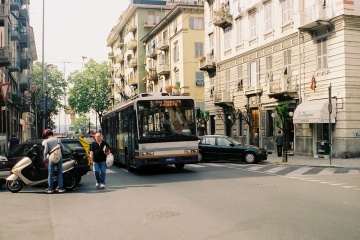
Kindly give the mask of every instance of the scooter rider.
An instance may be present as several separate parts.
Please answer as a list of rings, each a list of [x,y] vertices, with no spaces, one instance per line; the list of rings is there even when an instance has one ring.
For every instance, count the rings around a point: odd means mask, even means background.
[[[57,192],[62,193],[66,191],[63,187],[63,178],[62,173],[63,169],[62,162],[62,155],[60,161],[56,163],[49,161],[48,160],[48,156],[47,156],[54,147],[59,143],[62,151],[64,148],[60,140],[60,139],[54,137],[53,133],[51,129],[45,129],[43,133],[43,137],[47,139],[45,140],[44,140],[42,144],[44,147],[44,153],[43,151],[44,157],[44,161],[48,161],[48,189],[47,188],[46,193],[50,194],[54,192],[53,185],[53,181],[55,166],[57,169],[57,179],[58,185]]]

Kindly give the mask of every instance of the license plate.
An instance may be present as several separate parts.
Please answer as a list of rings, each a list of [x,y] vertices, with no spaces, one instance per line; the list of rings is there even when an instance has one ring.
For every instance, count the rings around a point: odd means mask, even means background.
[[[166,158],[166,162],[171,162],[175,161],[175,158]]]

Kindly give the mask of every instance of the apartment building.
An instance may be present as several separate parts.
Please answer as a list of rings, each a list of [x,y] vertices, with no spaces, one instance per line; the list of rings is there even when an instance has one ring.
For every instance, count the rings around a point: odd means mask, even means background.
[[[182,95],[194,97],[197,107],[204,109],[204,72],[199,70],[198,63],[199,59],[204,57],[203,49],[204,33],[204,12],[203,5],[195,1],[187,3],[178,4],[143,38],[141,40],[144,44],[146,52],[145,63],[146,76],[143,79],[147,92],[167,92],[172,95]]]
[[[260,146],[272,150],[276,149],[274,134],[280,129],[276,126],[279,120],[274,107],[288,104],[289,115],[284,118],[289,127],[285,133],[289,140],[289,146],[295,155],[305,155],[317,157],[328,157],[331,150],[333,157],[343,158],[350,157],[359,157],[360,153],[356,146],[360,144],[359,134],[360,106],[360,98],[358,92],[360,88],[359,66],[360,38],[360,1],[324,0],[206,0],[204,6],[205,24],[205,58],[199,61],[199,69],[205,72],[205,108],[210,111],[209,133],[224,134],[238,138],[244,142],[250,143],[254,134],[258,132]],[[332,139],[332,145],[328,144]],[[330,115],[328,109],[332,110]]]
[[[2,92],[0,103],[1,107],[0,116],[0,153],[6,152],[7,148],[7,142],[12,133],[16,134],[22,142],[35,136],[35,119],[33,102],[35,87],[33,77],[33,61],[37,60],[36,48],[35,46],[33,30],[29,23],[29,0],[1,0],[0,5],[0,84],[9,84],[8,92]],[[3,93],[6,96],[4,99]]]
[[[173,7],[173,5],[167,5],[167,1],[134,0],[130,0],[128,7],[121,15],[118,22],[111,31],[107,39],[107,46],[111,48],[111,50],[108,55],[110,61],[109,70],[112,76],[112,80],[109,81],[109,85],[113,88],[110,97],[113,101],[113,106],[134,96],[146,92],[146,87],[142,79],[146,76],[144,60],[146,56],[145,48],[140,40],[154,27],[155,27]]]

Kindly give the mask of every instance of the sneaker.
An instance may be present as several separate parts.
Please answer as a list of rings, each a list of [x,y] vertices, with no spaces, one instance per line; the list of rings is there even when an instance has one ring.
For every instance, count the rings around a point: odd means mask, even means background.
[[[63,193],[67,190],[63,189],[61,189],[57,191],[59,192],[57,193]]]
[[[46,189],[46,193],[49,194],[51,194],[55,191],[48,189]]]
[[[100,184],[101,189],[102,188],[105,188],[106,186],[104,184]]]
[[[100,187],[100,184],[98,183],[96,183],[96,187]]]

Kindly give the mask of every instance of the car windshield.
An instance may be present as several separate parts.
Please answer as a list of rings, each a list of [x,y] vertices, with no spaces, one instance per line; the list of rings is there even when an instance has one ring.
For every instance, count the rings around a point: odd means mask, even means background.
[[[80,142],[76,140],[77,141],[66,142],[68,141],[62,141],[62,143],[64,147],[64,154],[70,154],[73,152],[71,151],[75,149],[75,147],[82,147],[81,143]]]

